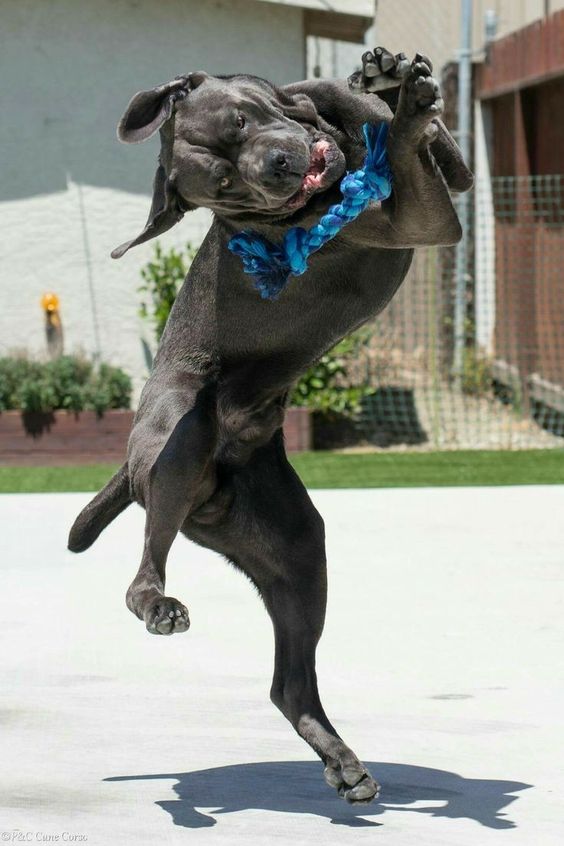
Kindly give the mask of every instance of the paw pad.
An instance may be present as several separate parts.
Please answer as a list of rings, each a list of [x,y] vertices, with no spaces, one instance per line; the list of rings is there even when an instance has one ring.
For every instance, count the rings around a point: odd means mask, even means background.
[[[171,597],[160,597],[148,610],[145,615],[146,628],[150,633],[160,635],[169,635],[185,631],[190,627],[190,622],[187,608],[177,600]]]
[[[394,54],[382,47],[377,47],[372,51],[365,52],[362,57],[362,70],[356,72],[349,77],[349,87],[353,90],[366,93],[375,93],[389,88],[398,87],[405,74],[409,72],[410,64],[404,53]]]

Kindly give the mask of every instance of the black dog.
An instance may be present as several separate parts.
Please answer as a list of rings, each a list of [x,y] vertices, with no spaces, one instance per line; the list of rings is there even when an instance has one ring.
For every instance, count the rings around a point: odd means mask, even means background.
[[[271,698],[324,762],[326,781],[351,802],[372,800],[379,786],[333,728],[320,703],[315,672],[315,650],[323,628],[326,603],[326,568],[323,522],[286,457],[281,429],[289,387],[306,368],[340,339],[383,309],[407,274],[414,246],[457,243],[462,232],[447,189],[468,190],[472,180],[457,148],[438,118],[443,104],[428,60],[418,56],[389,100],[395,115],[380,95],[351,92],[345,82],[309,81],[278,88],[263,80],[243,75],[219,78],[196,72],[133,97],[118,127],[120,140],[131,143],[145,140],[159,129],[162,143],[149,221],[140,236],[114,251],[114,256],[171,228],[188,210],[205,205],[216,216],[174,305],[138,409],[124,466],[78,517],[70,535],[69,548],[78,552],[90,547],[101,531],[134,500],[146,508],[145,546],[140,568],[127,593],[127,605],[155,635],[182,632],[190,626],[186,606],[164,594],[166,557],[177,532],[226,556],[255,582],[274,624],[276,651]],[[312,226],[332,203],[338,202],[340,176],[363,163],[362,123],[391,121],[387,152],[394,177],[393,195],[381,205],[375,204],[311,259],[309,272],[292,281],[276,302],[263,301],[226,245],[233,234],[248,226],[277,242],[291,225]]]

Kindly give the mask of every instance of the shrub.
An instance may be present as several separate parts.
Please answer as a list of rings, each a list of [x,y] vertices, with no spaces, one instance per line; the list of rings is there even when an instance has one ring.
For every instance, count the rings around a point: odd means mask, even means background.
[[[62,356],[57,359],[44,363],[22,357],[0,358],[0,411],[15,409],[27,412],[50,412],[60,409],[75,411],[90,409],[100,414],[110,408],[130,408],[132,386],[130,377],[121,369],[105,364],[95,367],[91,361],[79,356]]]
[[[160,340],[173,304],[194,257],[196,251],[190,244],[186,245],[185,253],[178,252],[173,248],[164,253],[158,241],[154,250],[154,258],[140,271],[145,284],[140,286],[138,291],[146,295],[146,300],[142,301],[139,312],[141,317],[151,320],[154,325],[156,340]]]
[[[474,347],[465,347],[463,354],[463,365],[461,382],[461,386],[464,393],[475,396],[482,396],[487,394],[492,391],[493,375],[491,362],[487,357]]]
[[[107,407],[112,409],[129,408],[131,401],[132,386],[131,379],[124,371],[117,367],[102,362],[99,367],[98,378],[100,383],[108,393],[109,403]]]
[[[343,416],[353,420],[360,412],[363,399],[372,393],[373,389],[366,385],[350,384],[349,369],[352,363],[356,361],[360,351],[366,342],[365,332],[357,332],[341,341],[317,362],[300,378],[293,391],[290,404],[296,406],[304,406],[327,416]]]
[[[64,355],[44,365],[47,377],[56,395],[56,399],[54,408],[78,411],[86,407],[86,387],[92,378],[93,370],[93,365],[89,360],[74,356]]]
[[[460,376],[460,387],[464,393],[473,396],[484,396],[491,393],[493,389],[493,372],[491,359],[478,347],[476,339],[476,327],[474,319],[467,317],[464,323],[464,347],[462,353],[462,366]],[[453,327],[454,322],[451,317],[445,317],[444,322],[449,329]]]
[[[16,395],[18,407],[24,412],[52,412],[57,406],[57,397],[56,392],[53,386],[49,381],[45,374],[38,377],[31,375],[23,381],[19,387]]]
[[[35,383],[41,376],[42,372],[42,368],[40,364],[29,360],[23,357],[17,357],[11,358],[8,357],[4,358],[0,358],[0,411],[7,410],[20,407],[18,395],[23,384],[28,380]]]

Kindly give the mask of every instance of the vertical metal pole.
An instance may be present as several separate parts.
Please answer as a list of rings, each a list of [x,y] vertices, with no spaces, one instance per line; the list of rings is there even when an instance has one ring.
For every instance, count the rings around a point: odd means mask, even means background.
[[[466,307],[466,281],[467,277],[469,249],[470,197],[468,193],[461,193],[458,199],[457,208],[462,228],[462,241],[457,245],[455,271],[454,341],[453,372],[456,384],[460,386],[464,360]],[[462,21],[461,30],[461,43],[459,55],[458,114],[458,127],[457,140],[464,159],[468,164],[471,156],[471,99],[472,77],[472,32],[473,0],[461,0]]]
[[[82,184],[77,182],[77,189],[79,205],[79,210],[83,239],[85,266],[90,302],[91,314],[93,326],[94,346],[93,358],[98,364],[101,359],[101,346],[99,322],[93,274],[92,269],[92,259],[87,226],[87,221],[84,201]]]

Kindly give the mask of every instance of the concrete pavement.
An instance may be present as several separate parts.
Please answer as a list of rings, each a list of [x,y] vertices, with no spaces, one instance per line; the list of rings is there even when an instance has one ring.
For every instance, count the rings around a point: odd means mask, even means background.
[[[66,531],[88,494],[0,496],[1,553],[0,636],[0,841],[108,844],[318,844],[392,844],[551,846],[563,843],[564,625],[562,523],[564,487],[351,491],[320,491],[312,494],[327,523],[330,581],[328,618],[317,667],[325,708],[339,730],[384,786],[379,803],[352,808],[337,798],[322,780],[321,766],[268,700],[273,647],[269,619],[247,581],[218,557],[179,538],[170,556],[168,590],[188,605],[193,623],[189,632],[168,638],[150,636],[124,605],[124,593],[137,567],[142,542],[143,513],[134,506],[121,516],[86,555],[72,556],[64,547]]]

